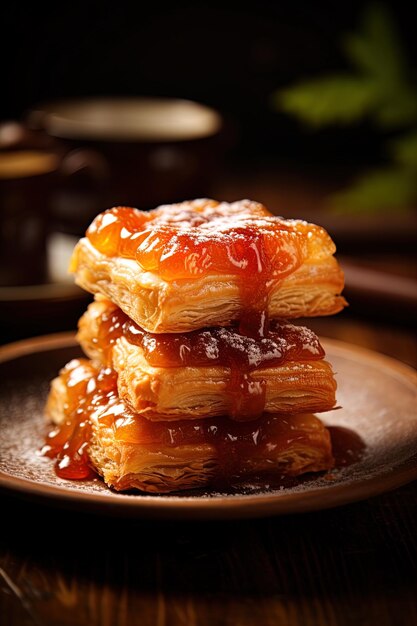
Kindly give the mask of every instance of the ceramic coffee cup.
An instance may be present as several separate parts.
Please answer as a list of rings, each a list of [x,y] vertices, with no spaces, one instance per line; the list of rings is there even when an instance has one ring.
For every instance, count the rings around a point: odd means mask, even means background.
[[[73,100],[50,103],[40,106],[31,112],[28,119],[33,128],[43,129],[48,136],[61,139],[70,151],[87,148],[102,160],[102,167],[108,171],[94,199],[80,201],[80,197],[72,199],[73,209],[66,209],[73,216],[75,225],[82,231],[97,211],[97,204],[101,203],[100,210],[115,205],[128,205],[146,209],[162,204],[208,195],[215,168],[223,151],[222,137],[223,119],[217,111],[195,102],[176,98],[133,98]],[[67,194],[66,202],[72,204]]]
[[[47,240],[49,235],[54,229],[54,205],[59,190],[70,184],[76,174],[84,176],[90,180],[98,181],[102,173],[95,155],[87,151],[67,153],[60,144],[39,133],[31,131],[22,124],[15,122],[8,122],[0,125],[0,287],[10,287],[48,283]]]

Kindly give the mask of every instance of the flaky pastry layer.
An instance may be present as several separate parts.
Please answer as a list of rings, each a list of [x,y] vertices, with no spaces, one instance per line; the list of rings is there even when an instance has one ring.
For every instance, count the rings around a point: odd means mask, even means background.
[[[329,469],[333,466],[330,437],[324,425],[313,415],[293,415],[285,419],[269,417],[258,421],[254,433],[262,433],[259,438],[253,433],[250,437],[218,439],[206,435],[210,428],[205,429],[205,434],[189,443],[185,440],[178,445],[170,445],[170,426],[166,426],[166,436],[162,424],[152,425],[140,415],[133,415],[127,407],[124,415],[120,399],[117,403],[117,410],[113,409],[114,397],[107,405],[102,405],[90,415],[91,431],[88,453],[92,465],[110,487],[120,491],[134,489],[148,492],[161,493],[203,487],[219,483],[226,487],[238,480],[264,476],[271,480],[284,476],[297,476],[309,472],[318,472]],[[77,409],[68,396],[68,389],[63,374],[53,381],[47,404],[46,415],[54,424],[61,425],[68,417],[68,406],[72,404],[72,411]],[[157,442],[145,443],[141,440],[141,424],[145,424],[149,436],[149,428],[160,428]],[[124,418],[130,423],[126,432],[120,425]],[[227,417],[221,425],[227,432]],[[236,428],[241,426],[234,423],[231,427],[236,434]]]
[[[231,413],[232,397],[229,385],[231,371],[227,366],[152,367],[148,362],[141,347],[131,343],[124,337],[118,338],[110,350],[105,351],[100,339],[100,324],[103,316],[116,307],[107,301],[98,301],[91,304],[80,320],[77,338],[85,353],[97,363],[104,365],[109,364],[118,374],[117,382],[119,395],[133,410],[151,420],[199,419],[211,416],[218,416]],[[251,380],[266,382],[265,412],[283,414],[329,411],[335,404],[336,383],[331,366],[327,361],[321,359],[301,362],[290,361],[278,366],[257,368],[251,371]]]
[[[101,294],[115,303],[132,319],[147,331],[156,333],[185,332],[208,326],[225,326],[240,318],[242,311],[239,284],[236,276],[212,275],[190,281],[179,281],[167,282],[150,272],[143,272],[135,261],[118,257],[108,257],[96,251],[86,238],[82,238],[76,246],[73,257],[75,280],[78,285],[93,294]],[[271,285],[268,313],[271,318],[292,318],[330,315],[338,312],[347,304],[340,293],[343,288],[343,275],[335,258],[331,257],[313,263],[305,264],[288,277]]]
[[[156,333],[185,332],[204,327],[229,325],[232,321],[241,318],[246,307],[242,297],[242,282],[248,281],[248,277],[228,272],[222,273],[209,270],[201,275],[183,277],[179,280],[165,280],[157,270],[147,271],[133,258],[105,254],[97,249],[88,238],[82,238],[76,246],[71,265],[77,284],[93,294],[101,294],[115,303],[132,319],[145,330]],[[300,266],[282,274],[280,278],[264,277],[268,284],[268,313],[271,318],[291,318],[330,315],[339,311],[347,304],[341,294],[344,282],[343,274],[334,256],[335,246],[326,232],[319,227],[297,220],[282,221],[303,243],[303,259]],[[203,202],[214,211],[224,211],[226,223],[229,215],[231,220],[236,219],[240,206],[245,221],[245,215],[258,214],[261,208],[269,220],[279,219],[273,217],[260,205],[246,201],[230,205],[223,203],[217,206],[213,201],[196,201],[157,209],[154,213],[163,217],[165,213],[172,219],[172,210],[180,215],[182,210],[186,211],[188,221],[190,212],[198,217],[197,207]],[[246,245],[250,257],[250,240]],[[148,225],[151,234],[152,225]],[[277,257],[276,264],[281,263]]]

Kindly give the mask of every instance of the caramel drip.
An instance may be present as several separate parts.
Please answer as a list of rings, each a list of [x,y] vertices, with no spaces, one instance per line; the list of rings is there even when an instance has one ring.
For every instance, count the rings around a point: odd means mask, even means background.
[[[60,378],[66,388],[65,419],[48,434],[43,451],[45,455],[56,459],[55,471],[60,478],[81,480],[91,476],[88,453],[92,425],[91,416],[100,424],[113,430],[116,441],[152,447],[172,447],[209,444],[215,447],[219,473],[224,477],[243,475],[250,467],[251,460],[270,458],[280,451],[287,449],[292,443],[323,446],[329,456],[328,439],[324,436],[322,426],[314,415],[296,415],[285,418],[266,415],[255,421],[239,423],[223,417],[207,418],[198,421],[182,420],[174,422],[152,422],[134,413],[118,398],[116,374],[110,369],[95,370],[89,361],[82,359],[71,361],[61,373]],[[277,473],[272,467],[271,474]]]
[[[242,307],[240,333],[255,337],[265,337],[268,330],[268,312],[269,292],[272,280],[281,280],[296,270],[306,258],[308,233],[295,227],[294,223],[272,216],[262,205],[247,201],[230,204],[206,200],[162,207],[146,213],[126,207],[116,207],[97,216],[87,231],[87,237],[93,246],[104,255],[135,259],[144,271],[153,272],[166,281],[200,278],[213,274],[238,277]]]
[[[106,364],[111,364],[111,349],[117,339],[123,336],[131,343],[141,348],[149,365],[163,368],[193,366],[197,367],[222,366],[231,369],[227,392],[230,399],[230,415],[234,420],[242,421],[259,417],[264,411],[266,386],[264,380],[254,380],[250,373],[256,369],[279,366],[289,361],[308,361],[322,359],[324,352],[316,335],[308,329],[290,324],[272,321],[266,337],[256,339],[242,334],[237,326],[199,330],[188,333],[166,334],[154,334],[146,332],[133,322],[119,309],[112,309],[109,303],[109,312],[103,313],[100,320],[97,343]]]
[[[67,391],[67,396],[64,410],[65,417],[62,423],[54,427],[48,434],[42,452],[46,456],[56,459],[55,469],[58,476],[62,478],[79,480],[89,478],[92,472],[89,465],[88,448],[91,435],[91,415],[94,411],[99,410],[117,398],[117,374],[109,368],[103,369],[96,373],[88,361],[75,359],[68,364],[60,374],[60,378]]]

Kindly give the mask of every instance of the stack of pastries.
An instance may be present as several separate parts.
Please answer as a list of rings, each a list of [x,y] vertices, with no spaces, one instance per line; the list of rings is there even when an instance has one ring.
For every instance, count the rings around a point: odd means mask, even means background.
[[[205,199],[162,206],[148,212],[119,206],[97,216],[74,250],[71,268],[79,285],[96,296],[80,320],[77,338],[88,358],[70,361],[52,383],[45,412],[54,425],[46,440],[45,454],[56,458],[57,473],[64,478],[85,479],[93,467],[113,489],[167,492],[216,485],[228,487],[242,480],[278,481],[284,477],[331,469],[333,461],[329,432],[313,413],[330,410],[335,404],[336,381],[316,334],[289,321],[294,318],[332,314],[343,308],[343,274],[334,256],[335,246],[327,233],[318,226],[299,220],[284,220],[270,214],[262,204],[246,200],[229,203]]]

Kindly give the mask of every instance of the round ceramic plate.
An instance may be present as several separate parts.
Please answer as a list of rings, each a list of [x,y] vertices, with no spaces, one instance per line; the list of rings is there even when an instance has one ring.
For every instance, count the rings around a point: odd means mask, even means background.
[[[343,408],[321,415],[323,421],[337,431],[343,428],[361,438],[366,446],[361,458],[355,463],[285,488],[270,488],[244,484],[237,490],[227,493],[199,490],[171,495],[121,494],[110,490],[99,478],[82,482],[62,480],[55,475],[52,461],[38,454],[45,431],[43,409],[50,381],[68,360],[81,354],[72,334],[60,334],[11,344],[0,349],[0,379],[2,383],[0,395],[0,486],[25,496],[65,506],[104,513],[157,518],[242,518],[291,513],[332,507],[366,498],[397,487],[417,477],[417,372],[385,356],[332,340],[323,340],[328,359],[332,362],[338,381],[338,402]]]

